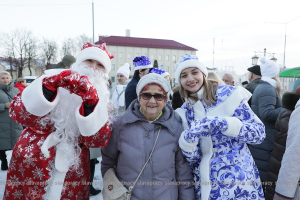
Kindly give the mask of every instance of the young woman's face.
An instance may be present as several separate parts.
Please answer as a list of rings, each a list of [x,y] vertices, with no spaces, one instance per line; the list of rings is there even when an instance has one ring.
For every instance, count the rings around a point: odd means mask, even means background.
[[[105,68],[99,61],[91,59],[89,59],[82,62],[89,67],[90,67],[94,70],[97,71],[95,70],[102,72],[106,71],[105,70]]]
[[[119,73],[117,75],[117,80],[120,84],[124,83],[127,79],[123,74]]]
[[[9,85],[10,81],[10,76],[6,74],[2,74],[0,77],[0,83],[2,83],[6,85]]]
[[[190,67],[183,70],[180,75],[180,82],[183,88],[188,91],[192,94],[196,93],[199,91],[203,84],[203,74],[198,68],[194,67]]]

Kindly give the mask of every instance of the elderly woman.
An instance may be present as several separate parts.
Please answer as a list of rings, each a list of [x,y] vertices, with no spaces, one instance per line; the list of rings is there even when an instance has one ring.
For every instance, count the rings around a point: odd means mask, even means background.
[[[125,98],[125,91],[127,86],[129,82],[129,77],[130,71],[129,67],[131,66],[127,63],[125,63],[124,66],[120,67],[117,72],[117,81],[116,86],[113,87],[111,93],[111,99],[114,105],[114,113],[113,111],[114,116],[120,115],[124,113],[126,109]]]
[[[113,132],[110,140],[107,146],[102,149],[102,156],[101,171],[104,178],[104,192],[107,187],[110,192],[114,192],[114,187],[106,182],[105,173],[112,167],[116,166],[116,175],[119,181],[123,183],[126,188],[130,188],[136,180],[131,196],[131,200],[143,199],[144,200],[157,200],[194,199],[194,189],[191,170],[179,147],[178,140],[183,129],[181,125],[175,118],[175,114],[171,106],[166,105],[168,94],[171,90],[167,80],[160,75],[156,74],[149,74],[142,77],[139,82],[136,89],[138,99],[133,101],[129,107],[123,115],[117,117],[115,122],[112,127]],[[106,194],[104,193],[104,200]]]
[[[19,125],[10,118],[9,113],[9,108],[13,97],[19,93],[19,91],[16,87],[15,89],[12,82],[11,84],[11,77],[9,73],[5,71],[1,71],[0,74],[0,122],[1,120],[0,127],[0,152],[1,166],[1,170],[7,170],[8,168],[6,156],[5,151],[13,149],[16,142],[19,136],[23,129],[21,125]]]

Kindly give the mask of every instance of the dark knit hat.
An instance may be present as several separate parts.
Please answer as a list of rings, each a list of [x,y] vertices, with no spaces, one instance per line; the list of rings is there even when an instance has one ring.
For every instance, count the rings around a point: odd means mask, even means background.
[[[242,85],[248,84],[248,81],[244,81],[243,80]]]
[[[65,55],[62,60],[62,61],[57,64],[52,68],[56,68],[54,69],[59,68],[65,68],[66,66],[70,66],[72,64],[76,62],[76,58],[74,56],[70,55]]]
[[[262,76],[261,75],[260,66],[259,65],[255,65],[247,69],[248,71],[256,75]]]

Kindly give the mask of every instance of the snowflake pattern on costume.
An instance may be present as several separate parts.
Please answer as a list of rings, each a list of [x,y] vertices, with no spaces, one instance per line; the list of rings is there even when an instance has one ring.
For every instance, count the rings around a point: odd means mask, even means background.
[[[226,200],[241,199],[246,200],[257,199],[262,200],[264,197],[257,168],[246,143],[253,144],[259,144],[265,139],[264,126],[248,105],[246,100],[241,100],[240,105],[236,108],[232,117],[238,118],[243,124],[243,125],[237,137],[232,137],[222,134],[222,130],[218,130],[213,133],[210,133],[214,151],[210,160],[210,173],[209,175],[211,183],[210,200],[217,200],[222,199]],[[195,187],[197,194],[197,199],[201,199],[201,189],[200,164],[203,156],[200,144],[201,138],[196,146],[196,150],[192,152],[182,151],[185,157],[189,162],[193,172],[195,182],[200,184],[196,184]],[[217,103],[207,106],[202,99],[201,101],[205,109],[206,113],[213,109],[215,109],[229,97],[236,88],[231,86],[222,85],[217,88]],[[184,109],[187,121],[191,130],[191,124],[192,126],[193,132],[198,133],[202,126],[203,121],[199,120],[194,120],[194,114],[193,105],[184,103],[181,109]],[[187,130],[183,132],[185,140],[189,143],[194,141]]]

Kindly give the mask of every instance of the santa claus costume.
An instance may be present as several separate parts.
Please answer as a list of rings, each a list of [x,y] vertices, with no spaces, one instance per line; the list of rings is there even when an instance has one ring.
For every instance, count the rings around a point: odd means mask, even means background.
[[[106,85],[108,74],[111,68],[111,59],[114,56],[106,50],[105,44],[99,45],[93,45],[89,43],[83,45],[81,52],[78,55],[76,63],[71,66],[71,70],[53,69],[55,70],[46,70],[44,75],[38,78],[25,89],[22,94],[17,95],[12,101],[10,109],[10,117],[15,121],[23,126],[27,127],[21,134],[13,150],[8,172],[6,185],[3,199],[11,200],[14,199],[47,199],[51,200],[62,199],[89,199],[90,190],[89,179],[90,173],[89,161],[89,148],[106,146],[111,136],[110,121],[113,108],[110,107],[109,98],[109,92]],[[95,71],[89,63],[98,63],[97,66],[104,69]]]

